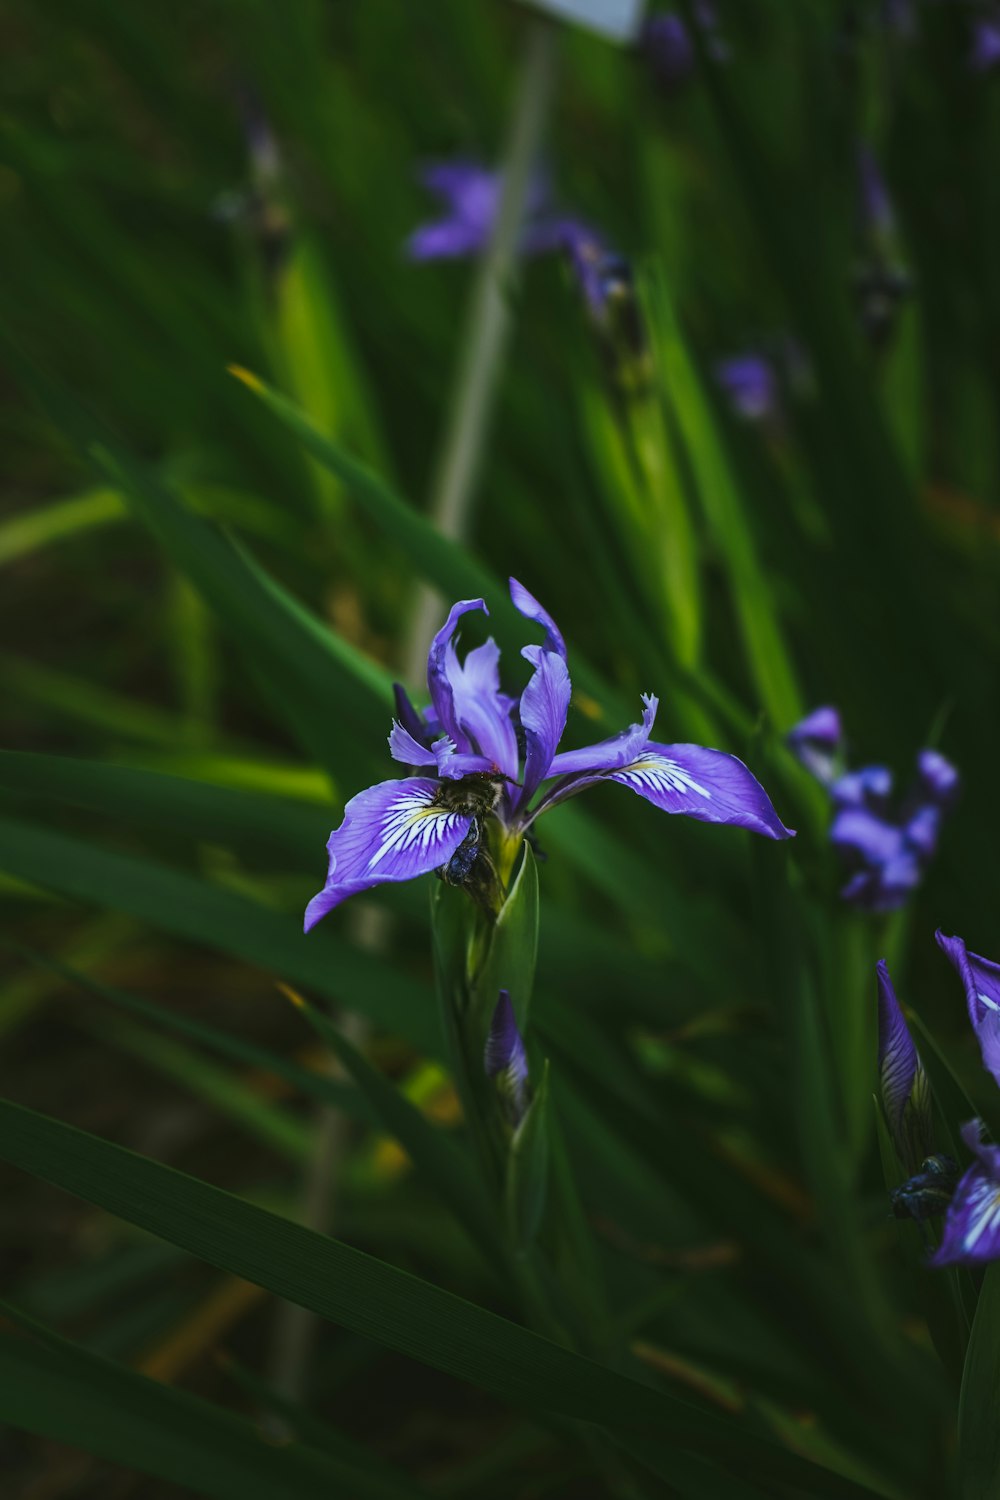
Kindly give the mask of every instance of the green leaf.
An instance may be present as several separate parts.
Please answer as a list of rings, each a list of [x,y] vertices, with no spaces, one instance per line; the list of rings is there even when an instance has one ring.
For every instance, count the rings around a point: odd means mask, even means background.
[[[678,1446],[710,1454],[718,1463],[752,1461],[760,1478],[797,1484],[815,1496],[859,1496],[869,1492],[791,1454],[729,1421],[574,1354],[563,1347],[359,1251],[265,1211],[194,1178],[8,1101],[0,1101],[0,1158],[185,1249],[210,1264],[240,1276],[390,1348],[477,1385],[514,1404],[675,1442]]]
[[[484,1043],[501,988],[509,992],[520,1030],[527,1033],[537,958],[539,927],[539,893],[537,863],[528,844],[523,844],[519,870],[504,904],[491,931],[487,954],[475,976],[476,1010]]]
[[[503,1258],[498,1252],[498,1226],[482,1186],[469,1161],[452,1140],[378,1072],[329,1019],[294,992],[286,992],[348,1072],[384,1128],[404,1148],[415,1166],[467,1231],[489,1263],[503,1276],[505,1269]]]
[[[43,799],[46,804],[61,802],[133,824],[161,827],[209,843],[229,843],[249,851],[275,853],[306,869],[317,871],[323,864],[323,850],[336,814],[332,805],[222,787],[156,772],[56,756],[0,750],[0,788]]]
[[[962,1500],[994,1500],[1000,1489],[1000,1424],[997,1413],[1000,1408],[1000,1265],[994,1264],[987,1268],[979,1298],[964,1368],[959,1407],[959,1446]]]
[[[0,867],[23,879],[83,902],[106,905],[182,938],[237,957],[340,1002],[347,993],[377,1023],[403,1036],[425,1053],[440,1054],[441,1042],[431,991],[425,985],[398,972],[381,958],[353,947],[328,928],[303,936],[300,921],[197,878],[145,860],[95,848],[84,842],[12,819],[0,819]]]
[[[246,658],[278,710],[283,713],[315,757],[336,775],[358,776],[368,763],[368,745],[377,745],[391,701],[391,677],[312,616],[255,562],[246,550],[221,535],[212,526],[177,503],[157,481],[121,452],[96,447],[91,452],[108,477],[122,488],[133,507],[171,559],[197,589]]]
[[[100,999],[154,1024],[179,1033],[232,1060],[282,1078],[304,1096],[340,1110],[359,1122],[369,1126],[376,1123],[375,1115],[356,1089],[322,1073],[303,1067],[279,1054],[186,1015],[102,982],[72,966],[9,941],[7,946]]]
[[[0,526],[0,565],[11,562],[53,543],[75,536],[80,532],[124,519],[128,512],[121,497],[115,490],[100,488],[43,506],[36,506],[7,518]]]
[[[37,1435],[65,1443],[216,1500],[326,1500],[343,1493],[364,1500],[415,1500],[421,1492],[405,1476],[389,1479],[381,1465],[370,1472],[356,1459],[295,1445],[276,1447],[249,1420],[224,1410],[199,1397],[165,1386],[64,1340],[2,1302],[0,1306],[28,1335],[0,1334],[0,1420]]]
[[[539,1085],[524,1117],[512,1137],[507,1167],[506,1194],[508,1221],[513,1244],[522,1252],[530,1246],[538,1232],[545,1210],[548,1187],[550,1145],[548,1114],[549,1106],[549,1063],[546,1059]]]

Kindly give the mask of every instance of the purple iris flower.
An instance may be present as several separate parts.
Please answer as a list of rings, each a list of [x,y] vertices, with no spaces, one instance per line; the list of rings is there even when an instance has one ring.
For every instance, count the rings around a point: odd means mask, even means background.
[[[786,740],[801,762],[828,788],[835,810],[829,838],[848,866],[851,874],[840,895],[850,904],[875,913],[898,909],[918,886],[937,847],[943,821],[957,793],[959,778],[956,768],[935,750],[923,750],[917,758],[917,775],[908,795],[898,807],[892,807],[893,774],[884,766],[871,765],[832,778],[834,759],[840,752],[840,724],[835,709],[816,710],[790,732]]]
[[[687,81],[694,72],[697,60],[697,51],[693,37],[684,19],[675,13],[666,13],[649,17],[642,30],[640,45],[648,59],[656,80],[668,89],[675,88]],[[717,19],[714,5],[708,0],[696,0],[693,10],[694,24],[704,35],[708,52],[715,60],[725,60],[729,50],[717,33]]]
[[[975,1265],[1000,1258],[1000,1147],[981,1142],[982,1126],[976,1119],[962,1126],[961,1137],[975,1159],[957,1185],[946,1216],[942,1242],[931,1263],[939,1266],[953,1264]],[[1000,965],[969,951],[961,937],[949,937],[939,930],[935,938],[962,980],[970,1019],[981,1051],[984,1068],[1000,1083]]]
[[[1000,63],[1000,17],[978,19],[973,23],[972,45],[969,61],[970,68],[977,72],[987,72]]]
[[[721,360],[714,365],[716,381],[725,393],[735,414],[747,421],[764,421],[775,417],[780,409],[780,392],[778,374],[773,361],[764,354],[751,351]]]
[[[819,780],[827,785],[832,782],[843,747],[843,729],[839,710],[831,706],[823,706],[813,711],[788,733],[787,742],[801,763]]]
[[[1000,1258],[1000,1147],[982,1142],[982,1126],[980,1120],[971,1120],[961,1127],[962,1140],[976,1159],[957,1183],[946,1214],[941,1243],[931,1260],[933,1266],[962,1265],[979,1265]]]
[[[878,1062],[881,1099],[888,1129],[898,1157],[909,1173],[915,1173],[931,1152],[931,1112],[928,1080],[896,995],[885,959],[877,964],[878,1004]]]
[[[508,868],[523,837],[538,816],[590,786],[610,780],[628,788],[662,810],[703,821],[736,825],[777,840],[790,837],[764,790],[744,764],[730,754],[690,744],[665,744],[651,740],[658,699],[644,695],[642,720],[616,736],[582,749],[559,751],[572,693],[564,641],[552,618],[520,583],[510,580],[511,599],[522,616],[543,628],[545,640],[522,649],[533,672],[519,699],[500,691],[499,649],[491,638],[460,660],[456,648],[458,622],[466,613],[487,610],[483,600],[458,601],[430,646],[427,677],[431,706],[421,715],[400,692],[401,715],[388,738],[393,758],[422,773],[379,783],[352,798],[328,844],[330,859],[326,885],[308,905],[304,922],[307,930],[347,897],[384,883],[408,880],[436,871],[453,884],[467,884],[480,859],[490,860],[491,841]]]
[[[515,1130],[526,1114],[530,1100],[527,1056],[508,991],[501,989],[492,1020],[485,1048],[484,1065],[487,1077],[494,1081],[505,1116]]]
[[[442,218],[419,227],[406,242],[406,253],[412,260],[422,261],[470,257],[481,253],[488,244],[499,209],[502,191],[502,175],[470,160],[433,163],[422,170],[421,179],[424,185],[442,200],[446,212]],[[549,211],[549,187],[544,176],[536,172],[529,185],[519,248],[521,254],[529,256],[560,248],[574,223]]]

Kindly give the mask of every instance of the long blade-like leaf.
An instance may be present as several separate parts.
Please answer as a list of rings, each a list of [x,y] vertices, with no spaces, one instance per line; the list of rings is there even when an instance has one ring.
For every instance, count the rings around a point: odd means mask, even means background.
[[[491,1391],[508,1401],[619,1430],[642,1433],[731,1462],[751,1455],[758,1474],[778,1482],[797,1483],[813,1495],[860,1496],[868,1491],[787,1453],[739,1426],[587,1359],[475,1305],[352,1248],[269,1213],[205,1183],[9,1101],[0,1101],[0,1157],[187,1250],[218,1268],[228,1270],[400,1352]]]

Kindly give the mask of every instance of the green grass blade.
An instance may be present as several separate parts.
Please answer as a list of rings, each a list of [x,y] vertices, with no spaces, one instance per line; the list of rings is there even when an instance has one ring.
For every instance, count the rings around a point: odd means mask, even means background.
[[[735,1463],[751,1458],[761,1479],[798,1484],[817,1496],[861,1496],[870,1492],[790,1454],[731,1422],[577,1355],[490,1312],[352,1248],[269,1213],[205,1183],[9,1101],[0,1101],[0,1155],[9,1163],[164,1238],[217,1267],[239,1275],[379,1343],[485,1389],[512,1403],[652,1437]]]
[[[327,1017],[292,991],[288,996],[344,1067],[381,1122],[383,1128],[398,1141],[428,1184],[435,1190],[480,1249],[488,1262],[504,1276],[505,1262],[499,1249],[500,1231],[471,1160],[441,1128],[434,1125],[382,1075]]]
[[[415,1500],[421,1491],[403,1477],[389,1481],[381,1467],[369,1472],[357,1462],[297,1445],[277,1447],[246,1420],[199,1397],[165,1386],[56,1336],[1,1302],[0,1306],[29,1336],[0,1335],[0,1419],[18,1428],[65,1443],[216,1500],[326,1500],[339,1495],[366,1500]]]
[[[54,756],[0,750],[0,788],[43,799],[47,805],[60,802],[124,821],[128,825],[159,827],[202,841],[225,843],[290,859],[295,866],[321,874],[324,848],[336,815],[334,807],[214,785],[156,772]]]
[[[237,957],[337,1001],[347,992],[364,1004],[365,1012],[377,1023],[406,1038],[423,1051],[436,1055],[442,1049],[436,1011],[429,987],[394,970],[386,961],[353,947],[328,928],[303,937],[299,920],[196,878],[146,860],[97,849],[84,842],[11,819],[0,819],[0,866],[20,878],[83,902],[104,904],[185,939]]]

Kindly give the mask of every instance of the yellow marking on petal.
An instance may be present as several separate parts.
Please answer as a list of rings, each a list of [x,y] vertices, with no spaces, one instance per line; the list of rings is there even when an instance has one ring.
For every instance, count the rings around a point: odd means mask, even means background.
[[[240,381],[256,394],[263,394],[266,388],[262,380],[246,368],[236,364],[231,364],[226,367],[228,372]]]

